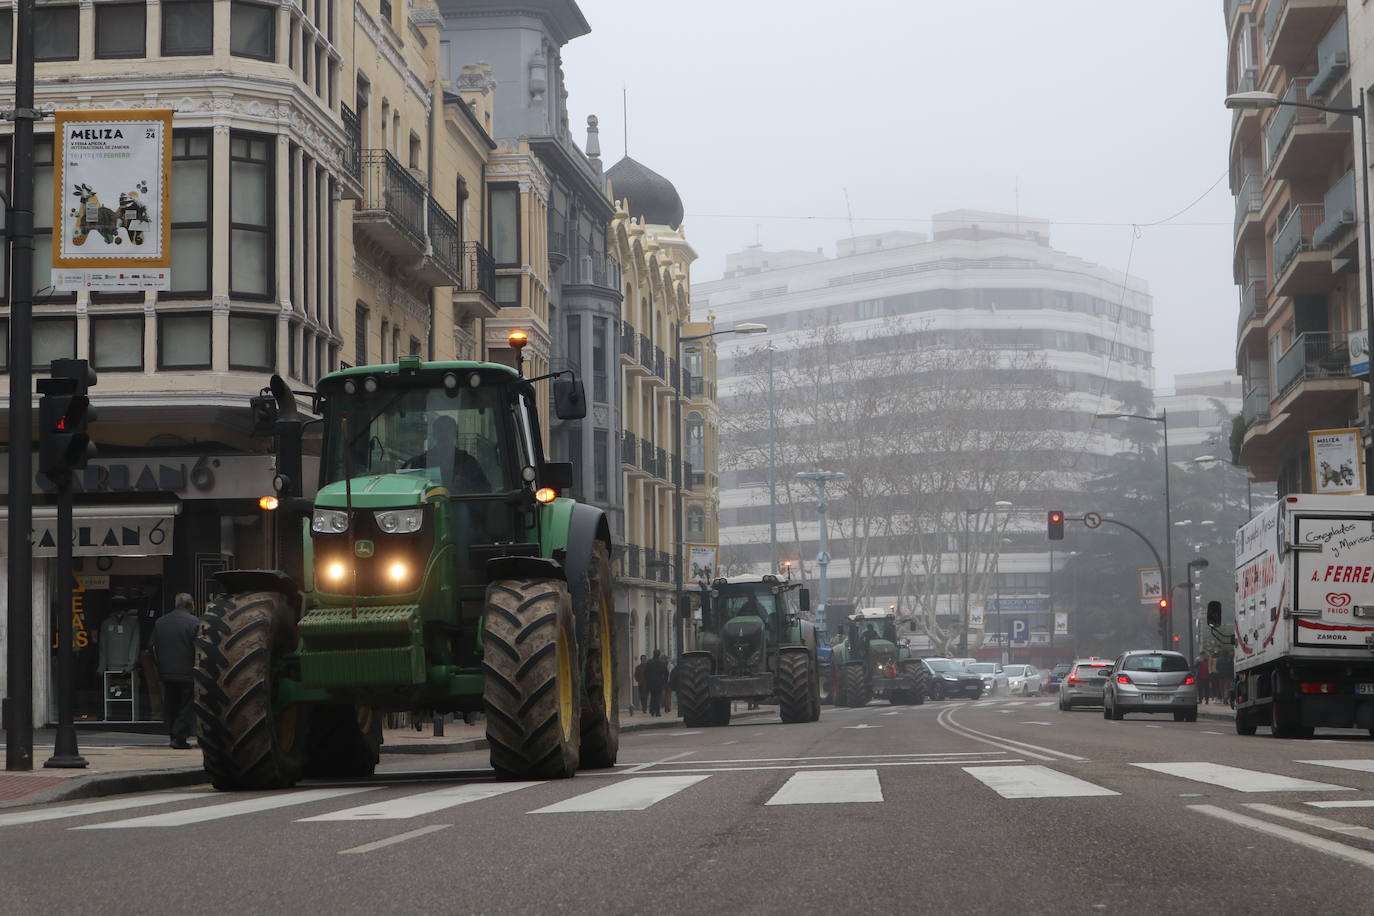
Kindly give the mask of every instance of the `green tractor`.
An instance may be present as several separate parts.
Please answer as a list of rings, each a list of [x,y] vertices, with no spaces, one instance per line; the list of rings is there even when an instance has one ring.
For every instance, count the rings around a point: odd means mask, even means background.
[[[886,698],[892,705],[918,705],[924,703],[927,693],[926,669],[897,636],[895,614],[882,608],[860,608],[846,618],[844,642],[833,646],[832,660],[833,693],[839,706],[862,707],[875,698]]]
[[[483,712],[492,766],[500,777],[527,779],[566,778],[581,769],[613,767],[620,743],[609,524],[600,510],[558,495],[573,483],[572,465],[544,460],[533,382],[507,366],[480,362],[427,362],[404,356],[395,364],[347,368],[321,378],[317,392],[292,392],[278,376],[254,403],[255,419],[276,436],[277,545],[285,569],[228,571],[217,575],[225,593],[206,612],[198,638],[194,698],[205,769],[219,790],[288,788],[304,776],[369,776],[378,764],[384,712],[406,711],[419,715]],[[303,428],[322,424],[319,489],[313,501],[300,496]],[[586,416],[582,384],[566,372],[552,375],[555,412],[561,420]],[[312,397],[319,421],[298,415],[297,393]]]
[[[788,583],[772,575],[717,578],[703,594],[702,617],[692,639],[692,647],[682,654],[678,667],[678,698],[686,727],[723,726],[729,724],[732,700],[762,701],[776,697],[784,723],[816,722],[820,713],[819,671],[816,628],[802,616],[809,611],[809,593],[797,583]]]

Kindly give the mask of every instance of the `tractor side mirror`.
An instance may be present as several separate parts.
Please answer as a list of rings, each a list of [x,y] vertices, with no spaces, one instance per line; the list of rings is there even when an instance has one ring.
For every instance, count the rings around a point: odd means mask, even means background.
[[[553,394],[555,405],[555,413],[558,419],[565,420],[581,419],[586,417],[587,410],[584,389],[581,381],[574,378],[558,378],[553,381]]]
[[[799,589],[799,608],[802,613],[808,613],[811,611],[809,589],[804,588]]]
[[[1220,601],[1214,600],[1208,602],[1207,609],[1207,623],[1209,627],[1215,628],[1220,627],[1222,620],[1222,606]]]
[[[295,419],[298,414],[298,406],[293,392],[281,376],[274,374],[270,378],[268,387],[276,403],[280,416],[285,419]]]
[[[252,436],[269,436],[273,434],[279,414],[276,399],[270,395],[258,395],[250,398],[250,406],[253,423]]]
[[[573,464],[569,462],[545,462],[543,466],[543,484],[562,493],[571,489],[574,484],[574,477]]]

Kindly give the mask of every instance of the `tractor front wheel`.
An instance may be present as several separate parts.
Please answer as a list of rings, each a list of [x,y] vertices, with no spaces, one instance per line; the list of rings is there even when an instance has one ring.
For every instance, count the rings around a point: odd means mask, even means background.
[[[862,663],[849,663],[844,666],[841,673],[842,691],[842,701],[845,706],[855,708],[867,705],[871,698]]]
[[[686,656],[681,659],[677,668],[679,680],[678,693],[679,706],[685,727],[692,728],[707,727],[713,725],[713,711],[709,695],[709,681],[711,670],[711,660],[703,656]]]
[[[274,665],[295,647],[295,629],[285,597],[275,592],[253,592],[225,596],[204,615],[196,639],[196,664],[194,672],[194,703],[205,770],[215,788],[223,790],[256,790],[290,788],[302,777],[308,730],[307,710],[298,705],[273,709]]]
[[[598,540],[594,545],[585,588],[588,643],[584,676],[585,690],[582,702],[580,767],[585,769],[614,767],[617,758],[620,732],[619,713],[619,697],[615,675],[617,650],[615,638],[612,582],[607,547]]]
[[[902,672],[906,677],[910,678],[914,685],[909,694],[908,701],[910,705],[923,705],[927,697],[928,683],[927,674],[924,666],[919,660],[909,659],[901,663]]]
[[[491,765],[501,776],[524,779],[572,778],[579,766],[581,685],[574,621],[566,583],[554,579],[508,580],[493,581],[487,588],[483,637],[484,700]]]
[[[780,650],[777,657],[778,669],[774,681],[782,721],[789,724],[812,721],[813,695],[813,660],[810,651],[805,649]]]

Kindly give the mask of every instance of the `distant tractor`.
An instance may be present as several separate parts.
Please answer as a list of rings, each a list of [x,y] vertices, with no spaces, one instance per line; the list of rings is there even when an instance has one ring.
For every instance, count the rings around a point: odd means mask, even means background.
[[[898,641],[894,612],[881,608],[860,608],[846,618],[843,642],[834,646],[831,659],[834,697],[838,706],[862,707],[875,698],[885,698],[894,705],[918,705],[924,703],[927,693],[927,677],[925,668],[904,643]]]
[[[254,399],[255,418],[275,435],[279,505],[276,532],[284,569],[220,572],[225,594],[206,612],[198,638],[194,696],[205,768],[216,789],[255,790],[291,787],[303,776],[355,777],[371,775],[378,761],[383,713],[484,713],[492,766],[499,776],[523,779],[569,778],[579,769],[614,766],[619,735],[609,527],[601,510],[564,497],[573,480],[572,465],[545,460],[536,407],[547,398],[515,369],[484,362],[426,362],[408,355],[396,363],[347,368],[321,378],[318,391],[294,392],[274,375],[267,395]],[[313,500],[301,496],[302,433],[308,421],[322,427],[319,489]],[[581,382],[560,376],[553,384],[553,401],[560,419],[586,415]],[[298,414],[297,393],[310,397],[319,422]]]
[[[680,710],[688,727],[724,726],[730,722],[732,700],[763,701],[776,697],[783,722],[789,723],[811,722],[820,718],[820,687],[816,628],[803,616],[809,612],[809,595],[805,589],[770,574],[716,579],[704,594],[701,621],[678,665]]]

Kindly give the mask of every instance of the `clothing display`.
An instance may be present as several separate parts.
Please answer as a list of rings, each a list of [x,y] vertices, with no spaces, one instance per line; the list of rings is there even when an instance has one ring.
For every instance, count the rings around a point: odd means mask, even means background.
[[[136,610],[128,609],[111,612],[101,625],[98,639],[99,671],[124,671],[133,669],[136,665],[141,646],[139,614]]]

